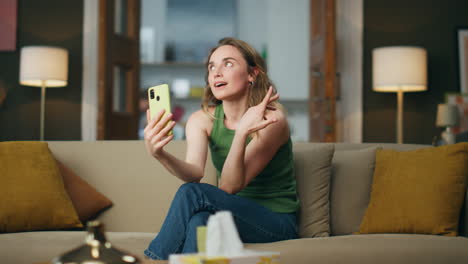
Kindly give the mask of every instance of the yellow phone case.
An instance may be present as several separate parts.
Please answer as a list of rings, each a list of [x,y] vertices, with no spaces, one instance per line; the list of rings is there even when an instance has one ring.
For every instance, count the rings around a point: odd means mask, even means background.
[[[163,109],[165,109],[165,113],[164,116],[168,115],[171,111],[171,105],[169,88],[167,84],[161,84],[163,85],[154,86],[149,88],[148,91],[148,97],[150,113],[150,118],[152,119]],[[171,130],[168,135],[172,135],[172,131]]]

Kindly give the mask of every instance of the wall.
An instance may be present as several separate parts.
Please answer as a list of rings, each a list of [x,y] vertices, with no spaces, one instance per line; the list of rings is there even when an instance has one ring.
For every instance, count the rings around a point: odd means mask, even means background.
[[[40,88],[23,86],[19,85],[19,60],[21,47],[31,45],[50,45],[59,46],[69,50],[69,73],[68,86],[62,88],[46,89],[45,116],[45,140],[80,140],[81,136],[80,126],[81,110],[82,62],[83,0],[64,1],[56,0],[19,0],[18,5],[18,16],[17,49],[13,52],[0,52],[0,84],[8,88],[8,94],[4,104],[0,106],[0,141],[11,140],[38,140],[40,132]]]
[[[462,0],[441,1],[437,0],[395,0],[391,1],[383,0],[364,0],[364,65],[363,74],[364,88],[363,95],[364,103],[363,138],[364,142],[396,142],[395,128],[397,99],[395,93],[379,93],[372,91],[372,72],[371,57],[372,49],[380,46],[401,45],[410,45],[421,46],[427,49],[428,55],[428,91],[416,93],[404,93],[404,143],[431,144],[434,136],[440,134],[440,130],[435,127],[435,122],[437,103],[444,103],[444,95],[448,92],[459,92],[458,75],[458,65],[456,43],[456,27],[468,27],[468,1]]]
[[[336,30],[337,64],[337,71],[339,74],[339,84],[338,82],[340,96],[337,102],[337,141],[341,142],[358,143],[362,143],[362,89],[363,85],[362,78],[362,72],[363,28],[363,0],[336,0]]]
[[[281,102],[286,108],[288,112],[288,118],[292,133],[292,141],[308,141],[308,87],[309,80],[307,71],[308,67],[308,15],[309,11],[308,0],[296,1],[294,5],[278,0],[257,0],[253,3],[249,0],[237,0],[237,20],[234,26],[237,30],[237,37],[246,41],[254,46],[259,52],[267,51],[267,59],[269,75],[277,86],[281,97]],[[156,60],[154,65],[143,60],[141,71],[141,88],[145,89],[156,84],[165,83],[172,85],[172,80],[181,78],[189,80],[191,86],[204,87],[205,83],[204,79],[206,70],[203,64],[169,64]],[[168,29],[155,22],[154,15],[166,4],[162,4],[166,0],[142,0],[142,26],[154,28],[155,34],[155,42],[160,39],[159,35]],[[181,121],[186,121],[192,112],[200,109],[200,100],[179,98],[173,96],[173,106],[181,106],[185,111]],[[152,53],[157,54],[161,52],[157,49]],[[153,56],[157,59],[162,56]],[[290,25],[294,25],[293,30]]]
[[[440,132],[434,125],[437,104],[443,102],[445,92],[459,91],[458,84],[455,32],[456,27],[468,27],[468,1],[463,0],[441,1],[435,0],[425,1],[421,0],[405,1],[365,0],[364,5],[364,12],[363,111],[363,142],[395,142],[395,134],[396,94],[374,93],[371,87],[371,52],[374,47],[403,44],[423,46],[428,49],[429,58],[429,90],[421,93],[405,93],[405,142],[430,144],[433,136]],[[66,88],[47,89],[45,121],[45,140],[79,140],[81,136],[80,128],[81,108],[81,94],[83,1],[79,0],[68,1],[48,0],[39,1],[23,0],[18,2],[18,23],[17,50],[13,52],[0,52],[0,84],[9,89],[7,99],[0,108],[0,140],[35,140],[39,138],[40,88],[20,86],[18,81],[19,67],[19,48],[26,45],[55,45],[67,48],[70,52],[69,83]]]
[[[269,25],[267,20],[268,16],[267,8],[268,0],[257,0],[253,1],[249,0],[237,0],[237,11],[238,37],[243,40],[246,41],[255,48],[255,49],[260,52],[267,50],[268,27]]]

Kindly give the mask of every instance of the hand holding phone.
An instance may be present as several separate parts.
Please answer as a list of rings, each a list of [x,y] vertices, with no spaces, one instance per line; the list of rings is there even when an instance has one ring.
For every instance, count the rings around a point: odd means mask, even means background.
[[[150,114],[150,118],[152,119],[164,108],[165,112],[161,119],[171,113],[171,109],[170,96],[169,88],[167,84],[161,84],[163,85],[154,86],[149,88],[148,91],[148,97]],[[168,135],[172,135],[172,129],[168,134]]]

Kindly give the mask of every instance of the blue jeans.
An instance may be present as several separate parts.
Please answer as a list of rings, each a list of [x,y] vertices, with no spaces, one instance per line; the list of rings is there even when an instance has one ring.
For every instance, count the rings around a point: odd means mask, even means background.
[[[197,226],[206,225],[209,216],[217,211],[226,210],[231,211],[242,242],[247,243],[264,243],[297,238],[296,213],[275,213],[251,200],[235,195],[229,194],[214,186],[202,183],[186,183],[179,188],[173,200],[168,213],[159,233],[144,252],[146,256],[152,259],[159,259],[168,260],[169,254],[182,253],[193,253],[197,252],[196,238],[196,230]]]

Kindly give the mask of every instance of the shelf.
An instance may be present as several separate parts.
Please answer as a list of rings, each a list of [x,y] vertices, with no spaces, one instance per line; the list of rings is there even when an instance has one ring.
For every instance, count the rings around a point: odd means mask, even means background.
[[[293,107],[307,107],[309,102],[308,100],[304,100],[298,99],[299,100],[291,99],[280,99],[280,103],[284,105],[284,106]],[[189,97],[185,98],[175,97],[174,96],[171,98],[172,102],[177,102],[181,103],[186,102],[199,102],[201,103],[202,98],[200,97]]]
[[[197,68],[201,67],[202,68],[206,66],[202,63],[181,62],[172,62],[154,63],[149,63],[143,62],[140,64],[144,67],[193,67]]]
[[[182,102],[200,102],[201,104],[202,98],[200,97],[191,97],[183,98],[173,97],[172,96],[171,101],[175,103],[177,102],[181,103]]]
[[[188,100],[200,100],[201,102],[202,97],[176,97],[172,95],[171,96],[171,100],[177,100],[175,101],[179,100],[181,101]]]

